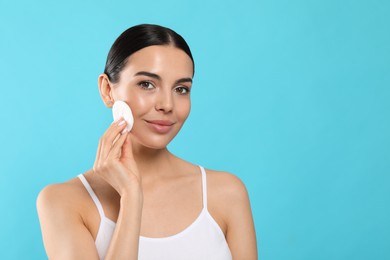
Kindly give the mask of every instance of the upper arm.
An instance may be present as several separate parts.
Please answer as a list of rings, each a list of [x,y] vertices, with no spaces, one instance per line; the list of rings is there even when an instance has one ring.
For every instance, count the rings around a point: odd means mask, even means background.
[[[254,225],[248,193],[246,187],[239,178],[231,174],[225,173],[224,182],[225,186],[224,191],[225,195],[224,204],[226,215],[227,230],[226,237],[229,247],[232,253],[233,259],[257,259],[257,247],[255,230]]]
[[[48,186],[41,191],[37,199],[37,207],[42,233],[44,245],[49,259],[99,259],[93,238],[89,231],[84,224],[80,214],[77,212],[74,201],[71,197],[71,190],[62,184]]]

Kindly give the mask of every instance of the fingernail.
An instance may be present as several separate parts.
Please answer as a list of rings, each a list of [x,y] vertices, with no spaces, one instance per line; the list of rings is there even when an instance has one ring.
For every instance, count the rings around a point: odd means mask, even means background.
[[[126,123],[126,121],[122,119],[121,121],[120,119],[120,123],[119,121],[118,126],[121,126]]]
[[[110,124],[112,125],[119,122],[119,121],[123,119],[121,118],[115,120]]]

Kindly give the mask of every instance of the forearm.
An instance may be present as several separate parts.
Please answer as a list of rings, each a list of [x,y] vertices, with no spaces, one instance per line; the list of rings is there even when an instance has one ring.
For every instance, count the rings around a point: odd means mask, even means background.
[[[119,214],[115,229],[105,260],[116,259],[129,259],[134,260],[138,259],[138,253],[141,219],[143,200],[142,192],[133,192],[132,196],[128,195],[124,195],[121,197]]]

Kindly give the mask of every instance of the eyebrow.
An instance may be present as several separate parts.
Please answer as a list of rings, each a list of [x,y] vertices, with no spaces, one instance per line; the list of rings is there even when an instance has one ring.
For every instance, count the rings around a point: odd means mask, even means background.
[[[160,81],[162,80],[160,76],[157,74],[149,72],[143,71],[139,71],[141,72],[137,72],[134,76],[145,76],[153,78]],[[193,82],[192,78],[182,78],[180,79],[175,81],[175,84],[178,84],[188,82]]]

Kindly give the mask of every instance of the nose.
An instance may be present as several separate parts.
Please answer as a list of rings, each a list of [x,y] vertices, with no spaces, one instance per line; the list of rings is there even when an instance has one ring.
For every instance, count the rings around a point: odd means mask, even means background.
[[[157,111],[161,111],[165,113],[171,112],[173,108],[173,101],[172,92],[169,90],[161,90],[158,94],[156,102],[155,108]]]

